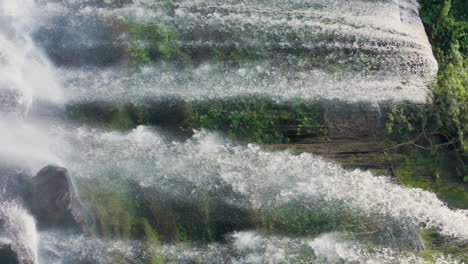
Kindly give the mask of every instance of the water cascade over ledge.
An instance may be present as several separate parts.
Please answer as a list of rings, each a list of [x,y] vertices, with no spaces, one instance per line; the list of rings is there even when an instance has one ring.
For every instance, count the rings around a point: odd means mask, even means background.
[[[82,0],[0,0],[0,264],[5,254],[14,250],[20,264],[206,263],[465,263],[456,256],[442,253],[426,258],[428,232],[450,246],[462,248],[468,242],[468,211],[447,205],[432,192],[403,186],[390,177],[358,169],[344,168],[332,160],[309,153],[297,154],[287,150],[271,150],[261,145],[230,138],[231,134],[205,129],[186,131],[178,127],[194,121],[190,118],[170,123],[179,117],[169,111],[167,122],[141,122],[153,109],[140,108],[150,101],[153,105],[168,99],[168,107],[182,113],[191,112],[198,102],[220,102],[234,98],[268,98],[279,104],[301,99],[326,104],[325,121],[348,119],[341,113],[368,106],[380,130],[382,113],[390,105],[405,101],[423,105],[428,96],[428,86],[435,77],[438,67],[419,15],[417,0],[348,1],[342,0]],[[44,225],[34,204],[50,201],[53,220]],[[92,105],[86,113],[97,118],[71,119],[70,109],[83,104]],[[50,184],[39,181],[44,166],[54,173]],[[119,121],[131,125],[100,124],[110,116],[119,116]],[[58,186],[57,197],[49,197],[51,186]],[[348,135],[339,124],[333,133]],[[298,113],[301,125],[311,121]],[[70,227],[59,222],[74,218]],[[122,104],[129,113],[120,110]]]

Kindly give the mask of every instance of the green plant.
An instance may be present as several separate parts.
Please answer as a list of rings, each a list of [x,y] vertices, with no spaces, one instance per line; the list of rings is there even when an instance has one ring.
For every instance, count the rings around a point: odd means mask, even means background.
[[[129,23],[129,31],[131,42],[129,47],[130,61],[135,65],[140,65],[147,64],[153,61],[158,61],[162,60],[175,62],[179,66],[186,66],[190,64],[190,60],[187,54],[178,47],[177,42],[179,38],[179,34],[177,28],[170,23],[162,20],[155,20],[148,23],[137,23],[133,22]]]
[[[327,134],[323,119],[323,113],[319,104],[315,102],[311,102],[296,100],[289,102],[278,103],[270,99],[259,97],[247,97],[245,98],[236,98],[224,100],[212,100],[195,104],[192,110],[193,112],[190,119],[186,124],[187,129],[203,128],[222,131],[232,138],[249,142],[264,143],[281,143],[290,141],[296,137],[305,136],[322,136]]]
[[[431,155],[443,155],[453,157],[458,161],[453,171],[464,181],[468,181],[468,169],[466,165],[468,161],[468,146],[467,142],[468,136],[468,34],[468,23],[466,14],[456,9],[466,7],[466,1],[460,0],[422,0],[420,12],[432,44],[435,55],[439,63],[439,73],[434,83],[430,86],[431,92],[430,101],[424,106],[414,106],[410,104],[401,104],[394,107],[387,116],[387,136],[395,142],[396,147],[412,147],[420,151],[429,153]]]
[[[328,132],[324,120],[322,107],[320,103],[300,100],[293,100],[289,102],[278,102],[262,97],[241,97],[226,99],[214,99],[189,103],[181,101],[161,101],[145,103],[130,104],[84,103],[66,107],[69,117],[79,121],[101,126],[108,129],[130,129],[140,125],[162,125],[178,127],[183,131],[191,133],[195,129],[201,128],[223,132],[231,138],[243,141],[267,144],[271,144],[288,142],[297,138],[306,137],[325,136]]]

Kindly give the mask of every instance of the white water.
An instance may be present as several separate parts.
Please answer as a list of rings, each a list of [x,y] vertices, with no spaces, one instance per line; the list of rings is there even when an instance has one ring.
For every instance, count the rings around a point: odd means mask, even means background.
[[[249,94],[264,94],[277,98],[317,98],[378,101],[407,99],[424,102],[426,95],[425,86],[431,79],[437,68],[419,18],[401,9],[399,5],[416,11],[416,1],[350,1],[324,0],[311,2],[306,0],[268,1],[268,8],[263,1],[179,1],[172,17],[150,1],[139,1],[121,8],[92,7],[84,5],[90,1],[0,0],[0,159],[21,164],[35,172],[49,163],[67,167],[76,179],[100,178],[109,169],[120,176],[137,180],[140,185],[163,188],[189,200],[192,194],[183,188],[175,188],[180,183],[190,183],[194,191],[207,188],[215,191],[229,185],[235,193],[225,196],[225,202],[242,208],[257,209],[297,203],[312,211],[316,204],[330,206],[330,214],[338,213],[343,207],[332,208],[337,203],[361,217],[372,216],[404,223],[424,224],[458,240],[468,240],[468,217],[465,211],[448,209],[433,193],[399,186],[386,177],[381,177],[357,170],[349,171],[311,154],[294,155],[287,152],[268,152],[255,145],[242,146],[224,139],[219,135],[202,131],[185,142],[172,141],[150,127],[139,127],[127,133],[109,132],[83,127],[77,128],[61,120],[37,119],[34,115],[35,102],[44,101],[57,105],[74,100],[136,100],[152,96],[179,96],[188,100]],[[331,72],[325,65],[313,66],[291,54],[271,59],[275,62],[290,60],[290,65],[271,65],[270,61],[247,62],[237,67],[227,67],[221,62],[208,62],[186,71],[167,70],[164,63],[145,67],[138,73],[128,73],[125,63],[104,68],[83,66],[55,68],[32,37],[39,29],[58,26],[57,17],[70,18],[71,29],[99,16],[103,23],[123,23],[132,19],[142,19],[142,24],[158,17],[173,22],[186,34],[198,26],[204,32],[238,30],[242,33],[223,40],[185,38],[178,43],[182,47],[220,47],[232,45],[256,49],[266,48],[343,49],[358,50],[357,55],[349,56],[340,52],[324,60],[335,61],[342,65],[354,64],[360,57],[359,50],[372,51],[381,54],[374,62],[385,67],[377,71],[368,65],[343,71]],[[311,263],[336,263],[343,261],[363,263],[392,263],[396,259],[401,263],[427,263],[414,255],[382,249],[369,253],[358,243],[344,239],[336,234],[325,234],[312,240],[277,237],[245,231],[232,234],[227,245],[214,243],[201,248],[190,245],[164,245],[153,250],[171,259],[193,259],[203,263],[279,263],[284,262]],[[111,255],[117,252],[126,256],[151,254],[144,242],[110,241],[63,235],[53,231],[39,235],[32,217],[16,202],[0,201],[1,242],[11,242],[24,258],[39,264],[39,255],[43,256],[42,264],[60,263],[69,264],[64,256],[69,255],[71,259],[94,258],[98,264],[114,263]],[[97,42],[92,33],[77,31],[74,39],[64,41],[63,45],[93,47]],[[124,32],[116,41],[130,45],[141,45],[130,41]],[[457,263],[449,258],[441,257],[436,263]],[[326,41],[326,35],[341,41]],[[203,8],[213,10],[205,14]]]
[[[18,204],[14,202],[10,202],[0,201],[0,217],[1,221],[0,226],[0,243],[11,244],[13,249],[17,252],[21,259],[25,263],[38,263],[38,256],[39,236],[36,227],[34,218],[30,215]]]
[[[44,100],[57,103],[63,100],[62,94],[52,67],[48,60],[32,39],[32,33],[36,29],[38,21],[35,19],[40,11],[37,7],[34,0],[0,0],[0,158],[2,162],[10,162],[12,166],[20,165],[26,170],[39,168],[54,160],[53,155],[46,149],[51,141],[49,137],[41,134],[34,125],[22,121],[32,109],[37,101]],[[16,201],[6,201],[0,195],[0,243],[11,244],[13,249],[18,253],[21,263],[38,263],[39,237],[34,218],[24,209],[22,204]],[[0,175],[0,177],[8,177],[8,175]]]
[[[55,34],[63,34],[63,50],[71,52],[78,49],[89,49],[106,42],[118,46],[130,47],[151,45],[151,41],[134,41],[124,29],[127,23],[147,24],[153,21],[174,24],[181,35],[176,45],[186,49],[218,48],[247,49],[262,54],[263,50],[280,50],[267,58],[242,62],[235,66],[229,65],[224,61],[209,60],[182,70],[169,67],[167,62],[144,67],[140,73],[129,71],[123,61],[105,69],[87,66],[60,69],[60,78],[66,86],[68,100],[100,100],[111,101],[140,100],[148,97],[177,96],[187,99],[201,99],[213,97],[226,97],[250,94],[263,94],[281,99],[300,98],[320,98],[350,101],[368,101],[405,100],[425,102],[427,94],[426,85],[431,81],[437,70],[437,65],[417,12],[417,4],[415,0],[356,1],[331,0],[311,1],[269,1],[267,6],[263,1],[176,1],[170,12],[155,2],[142,0],[120,8],[110,8],[90,6],[78,1],[71,1],[66,5],[55,2],[47,2],[42,11],[49,17],[49,24],[59,27],[62,20],[68,23],[66,28]],[[105,37],[91,33],[97,30],[89,21],[98,21],[113,37]],[[285,49],[312,53],[295,55]]]
[[[464,263],[453,259],[448,256],[440,255],[434,256],[434,261],[428,261],[409,252],[396,252],[389,249],[381,248],[368,249],[365,245],[345,238],[339,233],[326,233],[314,239],[291,238],[276,236],[270,236],[251,231],[234,232],[228,238],[225,244],[214,243],[206,246],[196,246],[188,244],[166,245],[155,247],[150,251],[153,255],[162,257],[171,263],[215,263],[238,264],[257,264],[261,263],[274,264],[280,263],[315,264],[392,264],[396,263],[405,264],[461,264]],[[91,259],[103,264],[111,264],[113,260],[108,256],[115,252],[119,252],[127,259],[148,261],[152,256],[143,254],[138,249],[141,245],[133,242],[109,241],[79,237],[63,238],[51,237],[46,234],[44,239],[49,243],[53,242],[60,245],[69,252],[80,252],[82,259]],[[93,255],[95,250],[102,252],[101,256]]]
[[[79,151],[81,160],[74,158],[66,164],[76,177],[98,177],[107,170],[111,169],[123,177],[129,177],[144,186],[157,186],[161,188],[170,188],[170,182],[188,182],[199,188],[220,189],[225,185],[231,186],[234,191],[247,198],[249,206],[253,208],[269,208],[293,202],[310,205],[311,210],[316,203],[332,204],[337,201],[344,202],[348,208],[356,209],[364,215],[372,215],[376,214],[415,224],[425,223],[428,227],[438,229],[444,234],[454,236],[464,240],[468,239],[468,217],[463,210],[451,210],[432,193],[418,189],[404,187],[392,182],[389,177],[376,176],[359,170],[349,171],[311,154],[294,155],[287,152],[266,152],[256,145],[240,146],[223,139],[216,134],[201,132],[196,133],[193,138],[183,142],[170,142],[156,132],[144,126],[140,126],[127,134],[115,132],[105,134],[95,130],[80,129],[78,133],[71,135],[75,150]],[[226,196],[226,200],[235,198]]]
[[[434,263],[438,264],[459,263],[463,263],[442,255],[435,257],[433,262],[428,261],[408,253],[398,253],[388,249],[365,250],[364,245],[353,243],[344,239],[338,234],[330,233],[332,234],[325,234],[309,242],[308,243],[318,257],[324,259],[324,263],[342,263],[342,261],[356,263],[377,264],[394,263],[396,262],[404,264],[419,264]]]
[[[30,110],[35,100],[42,99],[46,99],[54,102],[58,102],[63,99],[60,88],[56,81],[52,67],[42,52],[33,41],[31,36],[37,25],[38,21],[35,19],[40,11],[36,6],[34,0],[1,0],[0,5],[0,93],[1,112],[9,112],[24,113]]]

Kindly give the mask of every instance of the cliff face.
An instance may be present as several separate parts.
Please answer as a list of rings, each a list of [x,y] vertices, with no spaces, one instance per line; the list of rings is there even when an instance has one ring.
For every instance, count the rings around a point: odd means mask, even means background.
[[[465,0],[421,0],[424,21],[440,65],[436,64],[414,0],[35,0],[0,0],[0,114],[0,162],[0,258],[19,256],[26,263],[153,263],[282,263],[403,262],[426,263],[425,258],[438,262],[439,252],[448,255],[445,260],[466,263],[467,211],[452,208],[468,208],[468,193],[462,179],[468,182],[467,131],[466,72],[461,61],[466,54],[465,25],[456,19],[464,13],[449,14]],[[442,72],[429,88],[439,66]]]
[[[59,7],[48,5],[44,10],[43,23],[48,26],[40,27],[35,39],[44,48],[57,65],[69,66],[61,69],[61,76],[67,87],[69,100],[83,100],[126,101],[152,97],[174,96],[192,100],[261,94],[281,100],[296,98],[375,102],[404,100],[425,102],[428,85],[437,71],[437,65],[418,13],[418,5],[416,0],[354,1],[335,0],[305,1],[203,1],[159,1],[153,4],[139,1],[123,6],[115,4],[96,6],[93,1],[66,5]],[[129,70],[137,68],[143,71]]]
[[[437,65],[418,13],[417,1],[352,1],[322,0],[312,1],[269,1],[267,5],[262,1],[181,1],[175,12],[174,23],[180,30],[182,48],[191,50],[216,48],[227,49],[243,49],[259,53],[270,52],[269,60],[273,60],[272,75],[268,79],[282,80],[266,87],[254,82],[257,91],[280,97],[323,98],[357,102],[364,101],[406,100],[424,102],[427,93],[426,86],[437,71]],[[251,69],[243,69],[247,72],[252,76]]]

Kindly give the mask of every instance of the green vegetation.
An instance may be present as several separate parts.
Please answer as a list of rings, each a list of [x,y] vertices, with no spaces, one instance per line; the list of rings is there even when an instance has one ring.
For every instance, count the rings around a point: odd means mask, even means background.
[[[102,126],[108,129],[130,129],[140,125],[158,125],[173,126],[183,132],[192,133],[193,129],[198,129],[202,128],[224,132],[231,138],[248,142],[263,143],[283,143],[297,138],[306,137],[323,136],[327,134],[327,129],[324,124],[323,110],[320,104],[300,100],[278,103],[271,99],[256,97],[249,98],[236,98],[221,100],[210,100],[192,103],[180,101],[153,102],[144,104],[129,104],[116,106],[104,103],[78,104],[68,107],[67,112],[70,117],[81,122]]]
[[[459,180],[468,181],[468,122],[468,22],[466,13],[467,7],[467,2],[463,0],[423,0],[421,4],[421,16],[433,46],[435,55],[439,63],[439,73],[436,80],[431,87],[432,97],[427,105],[419,106],[406,103],[395,106],[388,116],[387,127],[389,137],[406,150],[410,148],[412,153],[416,150],[423,156],[429,156],[435,159],[451,160],[452,169],[451,173],[458,176]]]
[[[431,262],[435,262],[437,258],[443,255],[452,257],[452,259],[460,261],[460,263],[464,263],[468,262],[468,247],[464,247],[456,244],[457,243],[450,243],[450,239],[439,234],[437,231],[429,229],[423,229],[421,232],[421,236],[424,242],[425,250],[418,253],[418,255],[426,260]]]
[[[297,47],[293,48],[267,47],[269,46],[252,48],[218,45],[214,44],[210,46],[199,46],[183,45],[184,42],[197,42],[198,38],[197,34],[203,36],[204,40],[215,39],[214,43],[220,42],[224,39],[240,40],[247,34],[253,34],[237,27],[229,27],[213,31],[208,28],[196,29],[191,33],[181,36],[181,31],[171,19],[174,8],[172,1],[162,0],[148,6],[157,5],[159,10],[166,13],[150,21],[135,21],[136,19],[128,19],[121,22],[124,26],[122,30],[130,35],[127,51],[130,63],[134,66],[138,66],[162,62],[165,68],[190,69],[204,63],[218,64],[217,70],[223,71],[229,68],[238,68],[254,63],[263,67],[292,72],[306,68],[312,69],[319,68],[330,72],[347,71],[378,70],[382,68],[382,61],[375,59],[379,54],[374,51],[362,51],[358,53],[352,53],[346,54],[346,60],[337,59],[343,56],[342,50],[338,48],[314,49]],[[301,33],[300,37],[293,34],[289,36],[293,42],[304,37]],[[313,38],[329,38],[329,36],[320,36],[314,35]]]
[[[174,62],[178,67],[186,67],[190,62],[188,56],[176,45],[179,38],[179,34],[175,26],[168,22],[161,20],[156,20],[149,23],[129,23],[129,32],[131,41],[129,49],[130,58],[130,62],[136,65],[142,65],[147,64],[153,61],[165,60]]]
[[[192,129],[203,128],[225,132],[229,137],[249,142],[262,143],[283,143],[297,137],[309,137],[326,135],[327,131],[324,125],[323,112],[320,105],[303,101],[296,101],[293,103],[279,103],[270,99],[262,98],[242,98],[244,99],[210,100],[202,104],[194,105],[192,109],[192,114],[189,120],[185,124],[186,129]]]
[[[141,239],[156,247],[160,246],[160,241],[173,242],[196,241],[208,242],[221,240],[225,234],[248,226],[248,212],[223,202],[222,193],[216,193],[206,190],[200,190],[194,191],[190,199],[176,197],[156,188],[147,189],[130,180],[122,178],[118,172],[107,171],[95,178],[84,180],[78,184],[82,186],[81,196],[94,216],[93,226],[89,228],[100,236],[125,240],[132,239]],[[224,189],[224,194],[230,191]]]
[[[154,240],[157,236],[154,230],[152,231],[149,230],[150,226],[146,226],[145,223],[148,223],[140,210],[142,205],[138,200],[133,197],[131,186],[123,179],[117,177],[113,177],[108,173],[102,173],[103,177],[86,181],[83,185],[81,195],[89,207],[95,217],[94,225],[91,229],[98,234],[102,236],[121,239],[123,240],[135,237],[144,238],[151,242],[155,242]]]
[[[286,235],[305,236],[315,236],[325,232],[338,231],[343,231],[352,226],[358,225],[358,216],[348,208],[342,204],[322,203],[318,203],[314,205],[310,204],[303,204],[296,202],[270,208],[262,209],[252,212],[253,222],[258,229],[265,230],[272,232]]]
[[[118,172],[107,171],[99,177],[90,179],[81,179],[78,184],[82,187],[81,196],[83,200],[88,206],[94,216],[94,225],[90,228],[100,236],[125,240],[134,239],[140,239],[157,249],[161,242],[183,242],[192,241],[205,242],[222,241],[228,233],[238,230],[254,229],[265,230],[280,234],[299,236],[313,236],[326,231],[342,231],[349,227],[358,226],[359,221],[355,212],[351,212],[344,204],[332,203],[303,204],[299,202],[293,202],[279,206],[257,209],[240,208],[225,202],[224,197],[228,193],[232,193],[231,187],[226,186],[214,191],[199,189],[194,189],[190,197],[178,197],[156,187],[147,188],[142,187],[130,180],[123,179]],[[163,260],[156,254],[153,263],[159,263]]]
[[[433,155],[413,149],[413,150],[400,151],[399,153],[388,153],[389,158],[392,165],[392,173],[402,185],[419,188],[433,192],[442,200],[454,207],[468,209],[468,195],[466,184],[461,184],[454,168],[458,167],[458,162],[456,158],[449,155],[449,153],[440,153]]]

